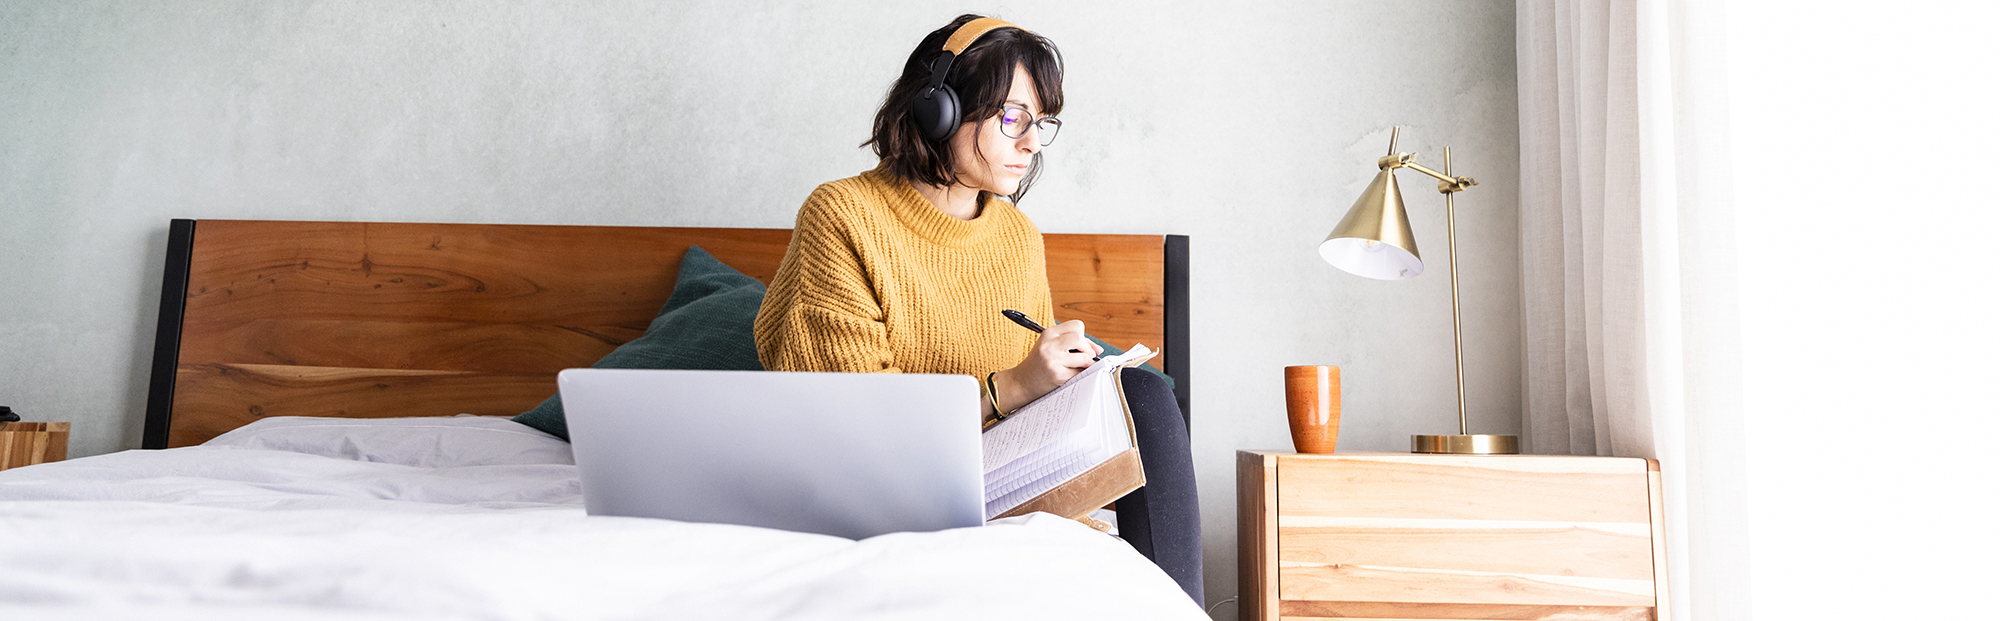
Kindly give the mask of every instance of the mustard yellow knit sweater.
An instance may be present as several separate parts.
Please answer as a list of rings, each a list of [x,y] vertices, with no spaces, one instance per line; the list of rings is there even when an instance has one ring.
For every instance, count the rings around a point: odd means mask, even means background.
[[[760,361],[769,370],[800,371],[946,373],[980,376],[1017,365],[1031,349],[1037,335],[1003,318],[1001,309],[1014,308],[1045,324],[1053,321],[1041,232],[1011,203],[996,197],[987,201],[979,216],[966,222],[944,214],[901,179],[879,167],[855,177],[824,183],[813,191],[800,210],[790,244],[754,323]]]

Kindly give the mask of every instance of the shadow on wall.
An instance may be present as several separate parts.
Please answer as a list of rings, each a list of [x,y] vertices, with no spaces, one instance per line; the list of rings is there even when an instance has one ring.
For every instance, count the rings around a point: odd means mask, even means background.
[[[152,302],[139,304],[139,312],[133,314],[134,328],[126,377],[129,381],[119,411],[124,414],[116,418],[118,428],[110,431],[124,449],[139,448],[142,443],[158,322],[158,302],[161,291],[170,221],[161,221],[150,227],[144,237],[146,246],[136,271],[142,275],[137,284],[141,289],[135,299]]]

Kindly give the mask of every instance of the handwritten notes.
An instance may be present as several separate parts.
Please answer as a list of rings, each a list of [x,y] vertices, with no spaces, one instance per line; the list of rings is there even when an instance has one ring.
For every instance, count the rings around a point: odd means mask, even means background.
[[[1106,356],[1050,393],[1030,403],[983,434],[983,470],[988,473],[1033,451],[1044,448],[1061,436],[1078,432],[1086,422],[1092,404],[1085,401],[1099,398],[1097,384],[1104,378],[1114,377],[1110,372],[1128,361],[1150,358],[1153,352],[1144,345],[1135,345],[1132,350],[1115,356]]]
[[[1077,476],[1132,446],[1113,370],[1151,358],[1152,352],[1143,345],[1135,345],[1130,352],[1102,359],[1055,390],[1028,405],[983,434],[983,459],[987,513],[989,518],[1029,500]]]

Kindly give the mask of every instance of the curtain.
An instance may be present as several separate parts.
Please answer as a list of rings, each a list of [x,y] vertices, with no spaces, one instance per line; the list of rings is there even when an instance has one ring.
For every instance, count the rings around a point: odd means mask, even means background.
[[[1649,446],[1640,337],[1644,319],[1640,228],[1636,21],[1633,2],[1523,0],[1516,5],[1522,192],[1520,217],[1526,386],[1523,431],[1529,451],[1551,454],[1635,454],[1634,449]]]
[[[1669,608],[1675,619],[1747,619],[1750,611],[1740,369],[1731,209],[1723,17],[1717,0],[1518,0],[1516,41],[1521,153],[1520,235],[1522,247],[1524,450],[1533,453],[1648,457],[1661,461],[1667,527]]]

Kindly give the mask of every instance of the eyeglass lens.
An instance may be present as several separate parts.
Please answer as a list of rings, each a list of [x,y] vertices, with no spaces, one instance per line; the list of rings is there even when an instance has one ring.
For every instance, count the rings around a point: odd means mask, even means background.
[[[1031,125],[1038,130],[1039,143],[1043,146],[1049,146],[1060,131],[1061,121],[1052,117],[1036,119],[1025,109],[1009,106],[1003,108],[1000,119],[1001,133],[1010,138],[1020,138],[1024,136]]]

